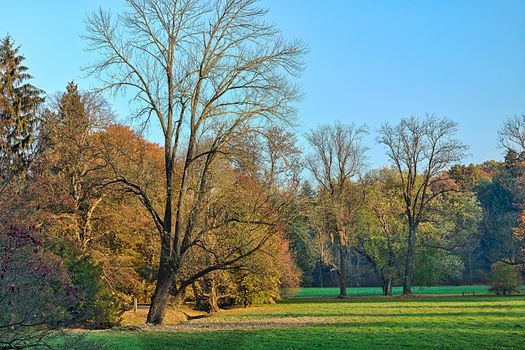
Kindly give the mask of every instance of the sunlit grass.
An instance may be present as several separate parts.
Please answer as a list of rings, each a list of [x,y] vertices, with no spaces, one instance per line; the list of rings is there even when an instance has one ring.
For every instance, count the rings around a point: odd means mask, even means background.
[[[266,306],[225,311],[210,317],[194,320],[184,324],[155,329],[146,328],[140,331],[130,332],[102,331],[89,335],[114,349],[384,349],[525,349],[525,297],[497,298],[460,298],[449,298],[402,299],[396,298],[365,300],[335,300],[318,301],[294,300]]]
[[[419,286],[413,287],[413,294],[418,295],[463,295],[467,296],[471,295],[490,294],[489,286],[481,285],[473,285],[471,286],[443,286],[421,287]],[[301,288],[291,293],[296,298],[326,298],[337,297],[339,293],[339,288]],[[347,296],[364,297],[382,296],[382,291],[380,287],[359,287],[357,288],[347,288]],[[393,295],[398,295],[402,294],[402,287],[393,287]],[[525,292],[525,286],[522,286],[521,293]]]

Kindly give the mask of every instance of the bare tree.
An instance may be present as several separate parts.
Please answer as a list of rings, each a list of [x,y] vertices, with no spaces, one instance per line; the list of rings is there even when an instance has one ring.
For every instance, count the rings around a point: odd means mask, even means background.
[[[386,123],[379,130],[378,142],[384,144],[387,150],[387,155],[397,170],[400,177],[403,194],[405,213],[408,225],[407,247],[403,280],[403,294],[411,294],[411,282],[415,261],[415,249],[418,227],[433,200],[444,193],[453,189],[437,185],[448,178],[442,176],[444,171],[453,164],[461,160],[465,155],[467,147],[453,136],[458,128],[456,123],[446,118],[439,118],[434,115],[428,115],[423,120],[412,117],[402,119],[398,125],[392,126]]]
[[[507,119],[504,123],[502,127],[498,132],[500,146],[504,148],[508,151],[512,151],[516,153],[520,153],[525,151],[525,113],[520,116],[516,115]]]
[[[121,176],[116,179],[126,185],[138,195],[151,215],[161,239],[161,249],[157,283],[147,321],[156,324],[162,323],[171,286],[176,284],[180,290],[193,281],[214,270],[226,268],[259,248],[263,241],[240,247],[234,254],[222,257],[183,281],[174,281],[185,262],[185,258],[195,243],[194,233],[200,219],[205,197],[209,190],[209,174],[217,157],[235,155],[240,141],[251,135],[257,135],[269,126],[289,122],[294,113],[291,103],[300,97],[300,90],[289,81],[289,77],[298,75],[302,69],[301,58],[305,51],[304,45],[299,41],[289,42],[284,40],[277,29],[261,20],[267,11],[257,7],[256,0],[126,0],[127,10],[115,17],[101,10],[88,16],[85,38],[90,43],[90,49],[101,54],[100,60],[88,68],[88,72],[97,76],[103,85],[101,89],[117,92],[125,88],[134,93],[132,100],[137,106],[136,116],[146,127],[153,117],[162,130],[164,139],[165,187],[162,205],[156,207],[144,189]]]
[[[337,249],[338,260],[337,264],[340,290],[340,297],[346,296],[348,249],[352,226],[353,215],[363,200],[356,200],[356,189],[350,186],[353,178],[359,174],[365,165],[365,155],[367,148],[362,145],[362,138],[366,133],[366,128],[353,125],[344,125],[340,123],[322,126],[306,135],[313,152],[306,158],[306,167],[312,174],[319,186],[319,197],[324,207],[333,217],[333,229],[327,229],[334,237],[334,242]]]

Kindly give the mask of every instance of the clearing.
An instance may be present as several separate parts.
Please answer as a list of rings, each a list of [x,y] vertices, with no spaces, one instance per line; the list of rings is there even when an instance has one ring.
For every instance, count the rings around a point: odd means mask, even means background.
[[[92,332],[89,337],[115,349],[207,349],[390,349],[525,349],[525,296],[499,297],[426,296],[348,299],[300,299],[301,295],[319,295],[319,291],[309,290],[300,290],[297,298],[265,306],[227,310],[208,317],[197,318],[181,324],[173,323],[160,327],[142,326],[125,326],[117,330]],[[128,313],[125,322],[132,324],[145,315],[146,310],[141,310],[133,316]],[[170,311],[171,320],[177,320],[174,311]]]

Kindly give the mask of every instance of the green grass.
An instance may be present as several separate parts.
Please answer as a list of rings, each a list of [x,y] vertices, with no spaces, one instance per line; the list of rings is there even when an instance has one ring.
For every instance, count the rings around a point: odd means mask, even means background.
[[[319,301],[300,299],[285,301],[274,305],[226,311],[210,317],[198,319],[173,328],[148,329],[132,332],[101,331],[90,334],[91,338],[116,349],[136,350],[141,349],[251,349],[436,349],[525,349],[525,296],[507,298],[485,297],[463,297],[412,299],[395,298],[329,300]]]
[[[420,295],[463,295],[461,294],[470,295],[489,294],[489,286],[479,285],[474,286],[443,286],[421,287],[413,287],[413,294]],[[296,298],[328,298],[337,297],[339,294],[339,288],[302,288],[293,296]],[[382,295],[382,291],[380,287],[359,287],[357,288],[347,288],[347,295],[353,297],[367,297],[380,296]],[[400,295],[402,292],[402,287],[393,287],[393,295]],[[521,289],[525,289],[524,285]]]

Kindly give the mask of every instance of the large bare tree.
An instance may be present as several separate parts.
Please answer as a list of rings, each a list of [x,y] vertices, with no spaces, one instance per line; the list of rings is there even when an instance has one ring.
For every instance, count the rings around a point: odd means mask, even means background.
[[[133,190],[140,198],[151,215],[161,239],[160,261],[157,282],[147,321],[156,324],[162,323],[170,291],[173,285],[180,291],[195,280],[214,270],[226,268],[259,248],[263,241],[243,245],[226,257],[218,257],[208,266],[182,281],[174,280],[185,263],[185,258],[195,244],[195,232],[200,220],[206,196],[210,189],[209,176],[217,157],[233,157],[248,137],[258,135],[269,126],[289,122],[295,112],[291,104],[300,97],[300,91],[288,78],[298,75],[302,69],[302,57],[306,49],[300,41],[285,41],[277,29],[263,21],[266,10],[259,8],[255,0],[126,0],[126,11],[116,16],[102,10],[88,16],[85,38],[89,43],[89,49],[100,53],[100,60],[89,67],[88,72],[97,76],[102,83],[102,89],[117,92],[123,89],[133,93],[132,101],[137,107],[135,115],[146,126],[154,119],[161,130],[164,140],[165,187],[161,205],[155,205],[145,190],[122,176],[116,179]]]
[[[387,150],[387,154],[400,177],[404,203],[404,209],[407,221],[407,245],[403,281],[403,294],[411,294],[411,282],[415,263],[417,232],[418,226],[424,218],[429,206],[435,198],[450,190],[445,186],[439,186],[439,182],[445,181],[444,172],[448,167],[461,160],[465,155],[467,147],[453,136],[458,129],[456,123],[446,118],[440,118],[434,115],[428,115],[423,119],[418,119],[414,117],[404,118],[395,126],[385,123],[379,130],[378,142],[384,144]]]
[[[319,198],[325,213],[329,213],[329,221],[333,221],[334,224],[323,225],[328,233],[333,236],[337,254],[337,264],[340,292],[340,297],[346,296],[348,251],[352,230],[353,217],[362,202],[362,191],[356,190],[356,186],[351,186],[352,179],[361,173],[365,164],[365,155],[367,148],[362,145],[362,138],[367,130],[363,127],[336,123],[332,125],[324,125],[310,132],[306,137],[312,148],[311,154],[307,156],[306,166],[312,174],[319,186]]]

